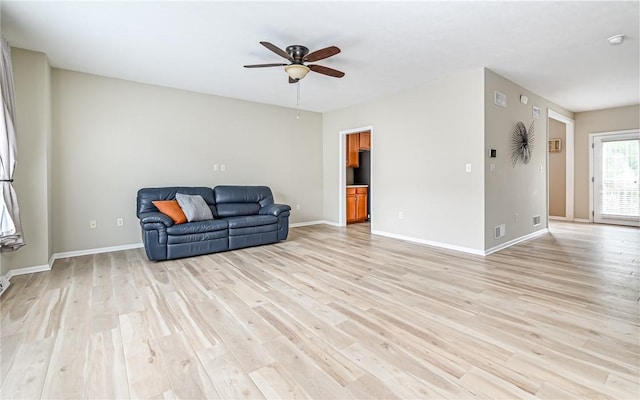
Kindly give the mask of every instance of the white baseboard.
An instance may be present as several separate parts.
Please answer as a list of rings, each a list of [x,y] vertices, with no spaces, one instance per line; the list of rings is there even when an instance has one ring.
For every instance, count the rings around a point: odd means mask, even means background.
[[[21,268],[14,269],[7,272],[5,276],[0,275],[0,279],[4,278],[8,284],[4,287],[4,291],[10,284],[10,279],[14,276],[29,274],[33,273],[50,271],[56,259],[75,257],[94,254],[135,249],[144,247],[143,242],[131,244],[81,250],[57,253],[54,253],[51,257],[48,265],[44,265]],[[320,224],[339,225],[323,220],[317,220],[290,224],[291,228],[314,225]]]
[[[330,221],[324,220],[313,220],[315,221],[302,222],[290,224],[290,228],[293,228],[307,226],[313,225],[324,224],[332,226],[341,227],[338,223]]]
[[[473,254],[485,256],[513,245],[548,232],[547,228],[509,241],[485,251],[433,241],[416,238],[382,231],[372,230],[372,234],[393,238],[426,245]],[[55,260],[65,258],[133,249],[144,247],[142,243],[98,248],[58,253],[53,254],[49,260],[49,264],[15,269],[8,271],[4,278],[10,285],[10,279],[14,276],[50,271],[55,261]],[[319,220],[290,224],[291,228],[321,224],[325,224],[333,226],[340,227],[339,223],[323,220]],[[576,222],[591,222],[587,220],[576,220]],[[5,285],[5,290],[9,286]],[[0,279],[4,277],[0,276]]]
[[[468,253],[476,255],[486,256],[498,251],[522,242],[549,232],[546,228],[518,238],[516,238],[484,251],[476,249],[439,242],[415,238],[382,231],[373,231],[370,233],[378,235],[407,241],[446,249]]]
[[[13,270],[8,271],[4,278],[10,284],[11,278],[15,276],[50,271],[56,259],[72,257],[118,251],[140,248],[144,246],[141,242],[132,244],[108,247],[82,250],[76,251],[57,253],[53,254],[50,259],[48,264],[36,266],[12,269]],[[0,279],[3,279],[2,275]]]
[[[401,240],[442,248],[452,250],[473,254],[478,255],[485,255],[485,252],[481,250],[471,248],[444,243],[421,239],[382,231],[372,230],[371,233],[376,235],[388,237]]]
[[[587,223],[591,223],[592,221],[589,219],[582,219],[574,218],[573,222]]]
[[[313,220],[315,221],[310,221],[294,223],[290,224],[290,228],[302,227],[307,226],[322,224],[323,224],[326,222],[322,220]]]
[[[551,220],[567,221],[571,221],[568,218],[560,216],[548,216],[548,219]]]
[[[50,271],[51,269],[52,263],[43,265],[28,267],[14,269],[7,272],[6,278],[10,280],[14,276],[30,274],[34,273]]]
[[[110,252],[127,250],[141,248],[144,246],[141,242],[139,243],[107,247],[90,249],[74,251],[58,253],[55,253],[52,257],[54,260],[57,259],[81,256],[95,254]]]
[[[322,223],[328,225],[338,227],[345,227],[336,222],[324,220]]]
[[[493,247],[487,250],[485,250],[484,255],[489,255],[498,251],[502,250],[506,248],[522,242],[536,237],[545,234],[550,231],[546,228],[540,230],[511,240],[501,244]]]

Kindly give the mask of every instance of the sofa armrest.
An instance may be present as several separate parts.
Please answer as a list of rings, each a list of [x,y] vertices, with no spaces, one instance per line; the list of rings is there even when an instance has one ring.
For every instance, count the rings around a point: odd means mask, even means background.
[[[270,215],[279,216],[281,213],[290,211],[291,207],[289,205],[281,204],[271,204],[264,207],[260,208],[259,213],[261,215]]]
[[[157,224],[163,224],[166,228],[171,226],[175,223],[170,217],[162,213],[158,212],[149,212],[147,213],[140,214],[140,223],[144,229],[157,229]]]

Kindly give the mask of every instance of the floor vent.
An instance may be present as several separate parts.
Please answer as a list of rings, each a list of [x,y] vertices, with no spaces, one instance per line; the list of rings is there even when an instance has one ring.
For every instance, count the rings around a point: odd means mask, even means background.
[[[506,228],[505,224],[500,224],[502,225],[495,226],[494,231],[494,239],[497,239],[502,237],[505,236],[506,232]]]
[[[533,226],[535,226],[540,225],[541,221],[539,214],[538,216],[533,216]]]

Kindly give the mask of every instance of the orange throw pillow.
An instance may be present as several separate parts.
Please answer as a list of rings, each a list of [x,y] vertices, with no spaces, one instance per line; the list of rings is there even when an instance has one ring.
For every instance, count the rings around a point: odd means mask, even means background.
[[[168,216],[173,220],[175,224],[181,224],[187,222],[187,218],[176,200],[168,200],[166,201],[152,201],[152,202],[160,212]]]

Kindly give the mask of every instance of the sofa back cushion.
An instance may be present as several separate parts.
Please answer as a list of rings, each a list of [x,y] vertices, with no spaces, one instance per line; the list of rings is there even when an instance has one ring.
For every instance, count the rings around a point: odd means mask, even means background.
[[[218,216],[223,217],[228,217],[248,215],[255,215],[259,213],[260,208],[274,203],[273,195],[269,187],[263,186],[229,186],[224,185],[217,186],[213,189]]]
[[[217,213],[214,196],[213,189],[205,187],[162,187],[160,188],[144,188],[139,190],[137,194],[137,216],[140,217],[140,214],[148,212],[157,212],[158,210],[152,203],[153,201],[162,200],[174,200],[176,193],[180,193],[190,195],[200,195],[210,207],[213,216],[216,217]]]

